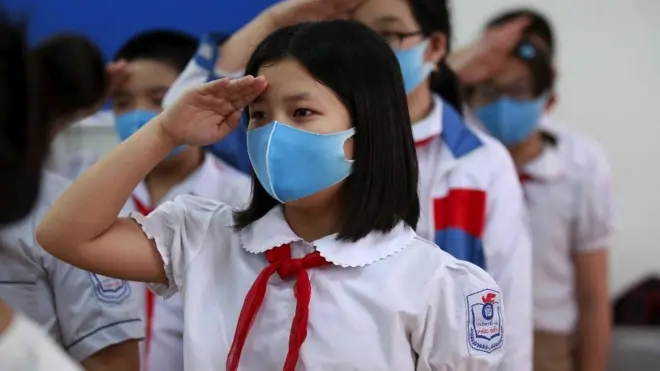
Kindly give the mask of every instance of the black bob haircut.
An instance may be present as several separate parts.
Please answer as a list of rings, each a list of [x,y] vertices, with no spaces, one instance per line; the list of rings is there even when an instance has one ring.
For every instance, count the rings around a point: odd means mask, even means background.
[[[92,108],[101,105],[107,94],[109,85],[105,64],[102,53],[93,42],[84,36],[76,34],[59,34],[39,43],[32,52],[39,74],[41,97],[45,107],[44,112],[46,122],[66,118],[75,114],[79,111]]]
[[[133,61],[139,59],[143,59],[154,60],[169,65],[177,71],[182,72],[196,51],[197,47],[197,39],[183,32],[172,30],[151,30],[137,34],[127,41],[115,54],[115,60],[122,60]]]
[[[448,4],[448,0],[411,0],[409,1],[413,15],[419,25],[424,36],[428,37],[435,33],[441,33],[445,35],[446,39],[446,54],[448,55],[451,49],[451,41],[453,36],[450,10]],[[433,91],[439,95],[449,104],[455,108],[460,114],[463,109],[463,99],[460,82],[454,71],[449,67],[443,58],[438,64],[437,71],[432,72],[430,79],[430,86]]]
[[[487,23],[487,28],[491,28],[497,26],[505,24],[513,20],[523,16],[530,19],[530,23],[525,30],[525,35],[532,35],[538,37],[545,43],[551,58],[555,56],[555,38],[552,25],[546,16],[535,10],[527,8],[519,8],[507,11],[498,15]]]
[[[379,35],[357,22],[336,20],[312,23],[305,23],[280,29],[271,34],[259,44],[247,63],[246,75],[258,76],[261,67],[289,59],[294,60],[304,67],[317,81],[332,90],[348,111],[356,132],[354,138],[354,161],[352,171],[340,191],[342,195],[342,212],[345,217],[336,239],[355,242],[374,231],[387,233],[401,221],[416,229],[420,211],[418,191],[418,166],[402,77],[398,63],[389,45]],[[245,210],[236,212],[234,216],[235,225],[239,231],[262,217],[279,203],[268,194],[253,173],[252,177],[253,193],[250,205]]]

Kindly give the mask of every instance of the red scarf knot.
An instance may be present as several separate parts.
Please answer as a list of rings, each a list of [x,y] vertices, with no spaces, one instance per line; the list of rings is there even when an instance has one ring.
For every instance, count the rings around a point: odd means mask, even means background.
[[[307,326],[309,311],[309,304],[311,297],[311,285],[307,271],[309,269],[323,266],[330,263],[316,251],[308,254],[302,258],[292,259],[290,244],[285,244],[267,251],[265,255],[269,263],[258,276],[247,294],[240,313],[233,341],[227,357],[226,366],[227,371],[237,371],[245,340],[264,299],[268,281],[276,271],[283,280],[297,276],[297,281],[294,287],[294,295],[297,302],[289,339],[289,348],[283,368],[284,371],[294,371],[298,360],[301,347],[307,335]]]

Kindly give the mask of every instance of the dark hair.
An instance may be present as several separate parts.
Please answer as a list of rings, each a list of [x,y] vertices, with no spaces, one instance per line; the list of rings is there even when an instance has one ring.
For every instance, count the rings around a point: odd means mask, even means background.
[[[39,71],[41,97],[48,108],[44,113],[44,120],[52,123],[55,119],[64,118],[84,109],[90,109],[101,105],[108,91],[108,81],[103,57],[100,51],[93,43],[83,36],[72,34],[62,34],[48,39],[38,44],[32,52]]]
[[[345,218],[338,234],[338,240],[357,241],[373,231],[387,233],[402,220],[414,229],[419,219],[420,209],[418,193],[418,165],[412,135],[405,91],[399,65],[389,45],[378,35],[365,26],[355,22],[334,20],[314,23],[306,23],[283,28],[273,33],[260,43],[247,63],[246,75],[257,76],[260,67],[288,59],[296,60],[320,83],[331,89],[347,108],[356,131],[354,138],[354,157],[353,170],[342,189],[342,211]],[[265,191],[253,173],[253,197],[247,209],[236,213],[234,217],[237,229],[242,229],[262,217],[279,203]]]
[[[19,220],[29,213],[35,202],[38,194],[41,176],[41,169],[48,150],[49,137],[48,122],[39,120],[38,86],[33,64],[28,55],[24,26],[9,19],[7,15],[0,10],[0,180],[0,194],[2,198],[0,205],[0,226]]]
[[[555,39],[553,29],[547,17],[535,10],[527,8],[519,8],[507,11],[498,15],[487,23],[487,28],[491,28],[497,26],[502,25],[520,17],[524,16],[529,18],[531,22],[527,27],[525,31],[525,35],[533,35],[541,39],[545,43],[551,58],[554,57],[555,51]]]
[[[180,73],[183,71],[189,61],[193,56],[197,48],[197,39],[185,33],[173,30],[151,30],[135,35],[130,39],[119,49],[115,55],[115,60],[122,60],[133,61],[139,59],[143,59],[154,60],[169,65]]]
[[[410,0],[411,9],[416,20],[419,23],[421,30],[425,36],[429,36],[436,32],[443,33],[446,37],[447,53],[448,55],[451,49],[452,31],[450,15],[450,11],[446,0]],[[443,58],[438,64],[438,70],[432,73],[430,82],[432,90],[438,94],[448,103],[452,106],[460,113],[463,109],[463,100],[461,92],[461,86],[457,76],[446,63]]]
[[[554,83],[554,75],[552,69],[552,62],[548,53],[546,45],[538,45],[543,42],[525,36],[521,41],[512,51],[512,55],[516,58],[520,59],[530,70],[534,81],[534,95],[539,96],[544,93],[552,90]]]

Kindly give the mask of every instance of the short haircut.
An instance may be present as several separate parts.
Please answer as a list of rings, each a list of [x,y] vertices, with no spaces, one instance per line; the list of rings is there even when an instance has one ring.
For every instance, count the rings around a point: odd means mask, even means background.
[[[140,59],[154,60],[166,64],[170,66],[180,73],[183,71],[189,61],[193,56],[197,48],[197,39],[183,32],[172,30],[151,30],[137,34],[127,41],[117,52],[114,59],[132,61]]]
[[[549,50],[550,57],[554,57],[555,53],[555,37],[551,23],[545,15],[535,10],[527,8],[519,8],[504,12],[491,19],[487,24],[487,28],[491,28],[497,26],[502,25],[515,19],[523,16],[528,17],[531,21],[525,32],[528,35],[533,35],[538,37],[545,43]]]
[[[419,218],[420,210],[418,191],[418,166],[402,77],[398,63],[389,45],[378,35],[365,26],[355,22],[337,20],[295,25],[277,30],[260,43],[252,55],[246,67],[246,75],[257,76],[260,67],[289,59],[294,60],[306,68],[309,74],[334,92],[349,112],[352,124],[355,129],[353,170],[341,189],[343,221],[336,238],[347,241],[356,241],[375,231],[387,233],[402,221],[415,229]],[[236,226],[239,230],[259,219],[279,203],[265,191],[253,173],[253,198],[246,210],[237,212],[234,217]]]
[[[32,52],[39,72],[41,96],[47,109],[47,115],[46,120],[50,121],[76,114],[80,110],[90,109],[101,104],[105,98],[108,91],[108,79],[103,55],[96,45],[84,36],[75,34],[58,34],[38,44]]]

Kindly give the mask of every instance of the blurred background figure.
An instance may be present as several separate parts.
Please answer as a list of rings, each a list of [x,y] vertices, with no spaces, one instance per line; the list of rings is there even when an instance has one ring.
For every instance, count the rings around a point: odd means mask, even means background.
[[[541,16],[529,11],[512,11],[496,18],[488,27],[494,27],[516,19],[521,16],[529,16],[531,22],[522,39],[513,49],[503,67],[489,79],[471,86],[468,90],[470,104],[478,120],[490,134],[507,146],[517,168],[524,188],[530,219],[534,251],[534,369],[538,371],[601,370],[605,368],[609,345],[611,323],[608,291],[607,250],[613,229],[612,197],[609,167],[603,155],[592,149],[594,145],[564,131],[560,134],[540,127],[542,115],[552,107],[554,78],[550,47],[551,33],[548,24]]]
[[[139,362],[137,341],[144,336],[138,303],[126,282],[88,273],[56,259],[44,251],[35,240],[35,228],[45,213],[69,184],[68,180],[47,169],[42,173],[40,190],[35,209],[26,218],[0,231],[0,298],[41,324],[68,353],[89,371],[114,370],[139,370]],[[101,53],[87,38],[77,35],[58,35],[37,45],[31,53],[39,83],[39,98],[42,105],[40,119],[51,124],[45,132],[49,144],[61,130],[74,122],[99,110],[110,89],[110,82]],[[49,166],[61,170],[51,156]]]
[[[184,33],[172,30],[159,29],[139,33],[127,41],[116,53],[115,61],[126,64],[126,77],[114,89],[110,100],[113,114],[115,131],[120,142],[128,138],[163,110],[163,98],[198,49],[197,40]],[[145,215],[161,204],[183,194],[191,194],[220,201],[238,207],[249,201],[251,185],[250,178],[199,147],[183,146],[177,148],[154,168],[134,191],[123,212],[135,211]],[[160,297],[156,298],[151,291],[147,291],[143,283],[135,283],[133,287],[142,304],[146,327],[146,339],[142,348],[145,369],[153,371],[177,371],[183,369],[183,304],[180,296],[176,295],[167,300]]]
[[[49,102],[38,98],[39,92],[44,87],[40,67],[29,53],[23,27],[9,18],[1,9],[0,12],[0,173],[3,180],[0,185],[0,193],[4,196],[0,206],[0,229],[28,215],[38,197],[42,167],[49,151],[51,132],[60,120],[70,117],[74,112],[60,111],[61,116],[53,115]],[[66,371],[81,370],[48,335],[26,316],[0,299],[0,370],[29,370],[42,371],[56,369]],[[0,281],[5,286],[11,283],[7,268],[14,268],[14,257],[6,252],[6,247],[0,244],[1,260]]]

